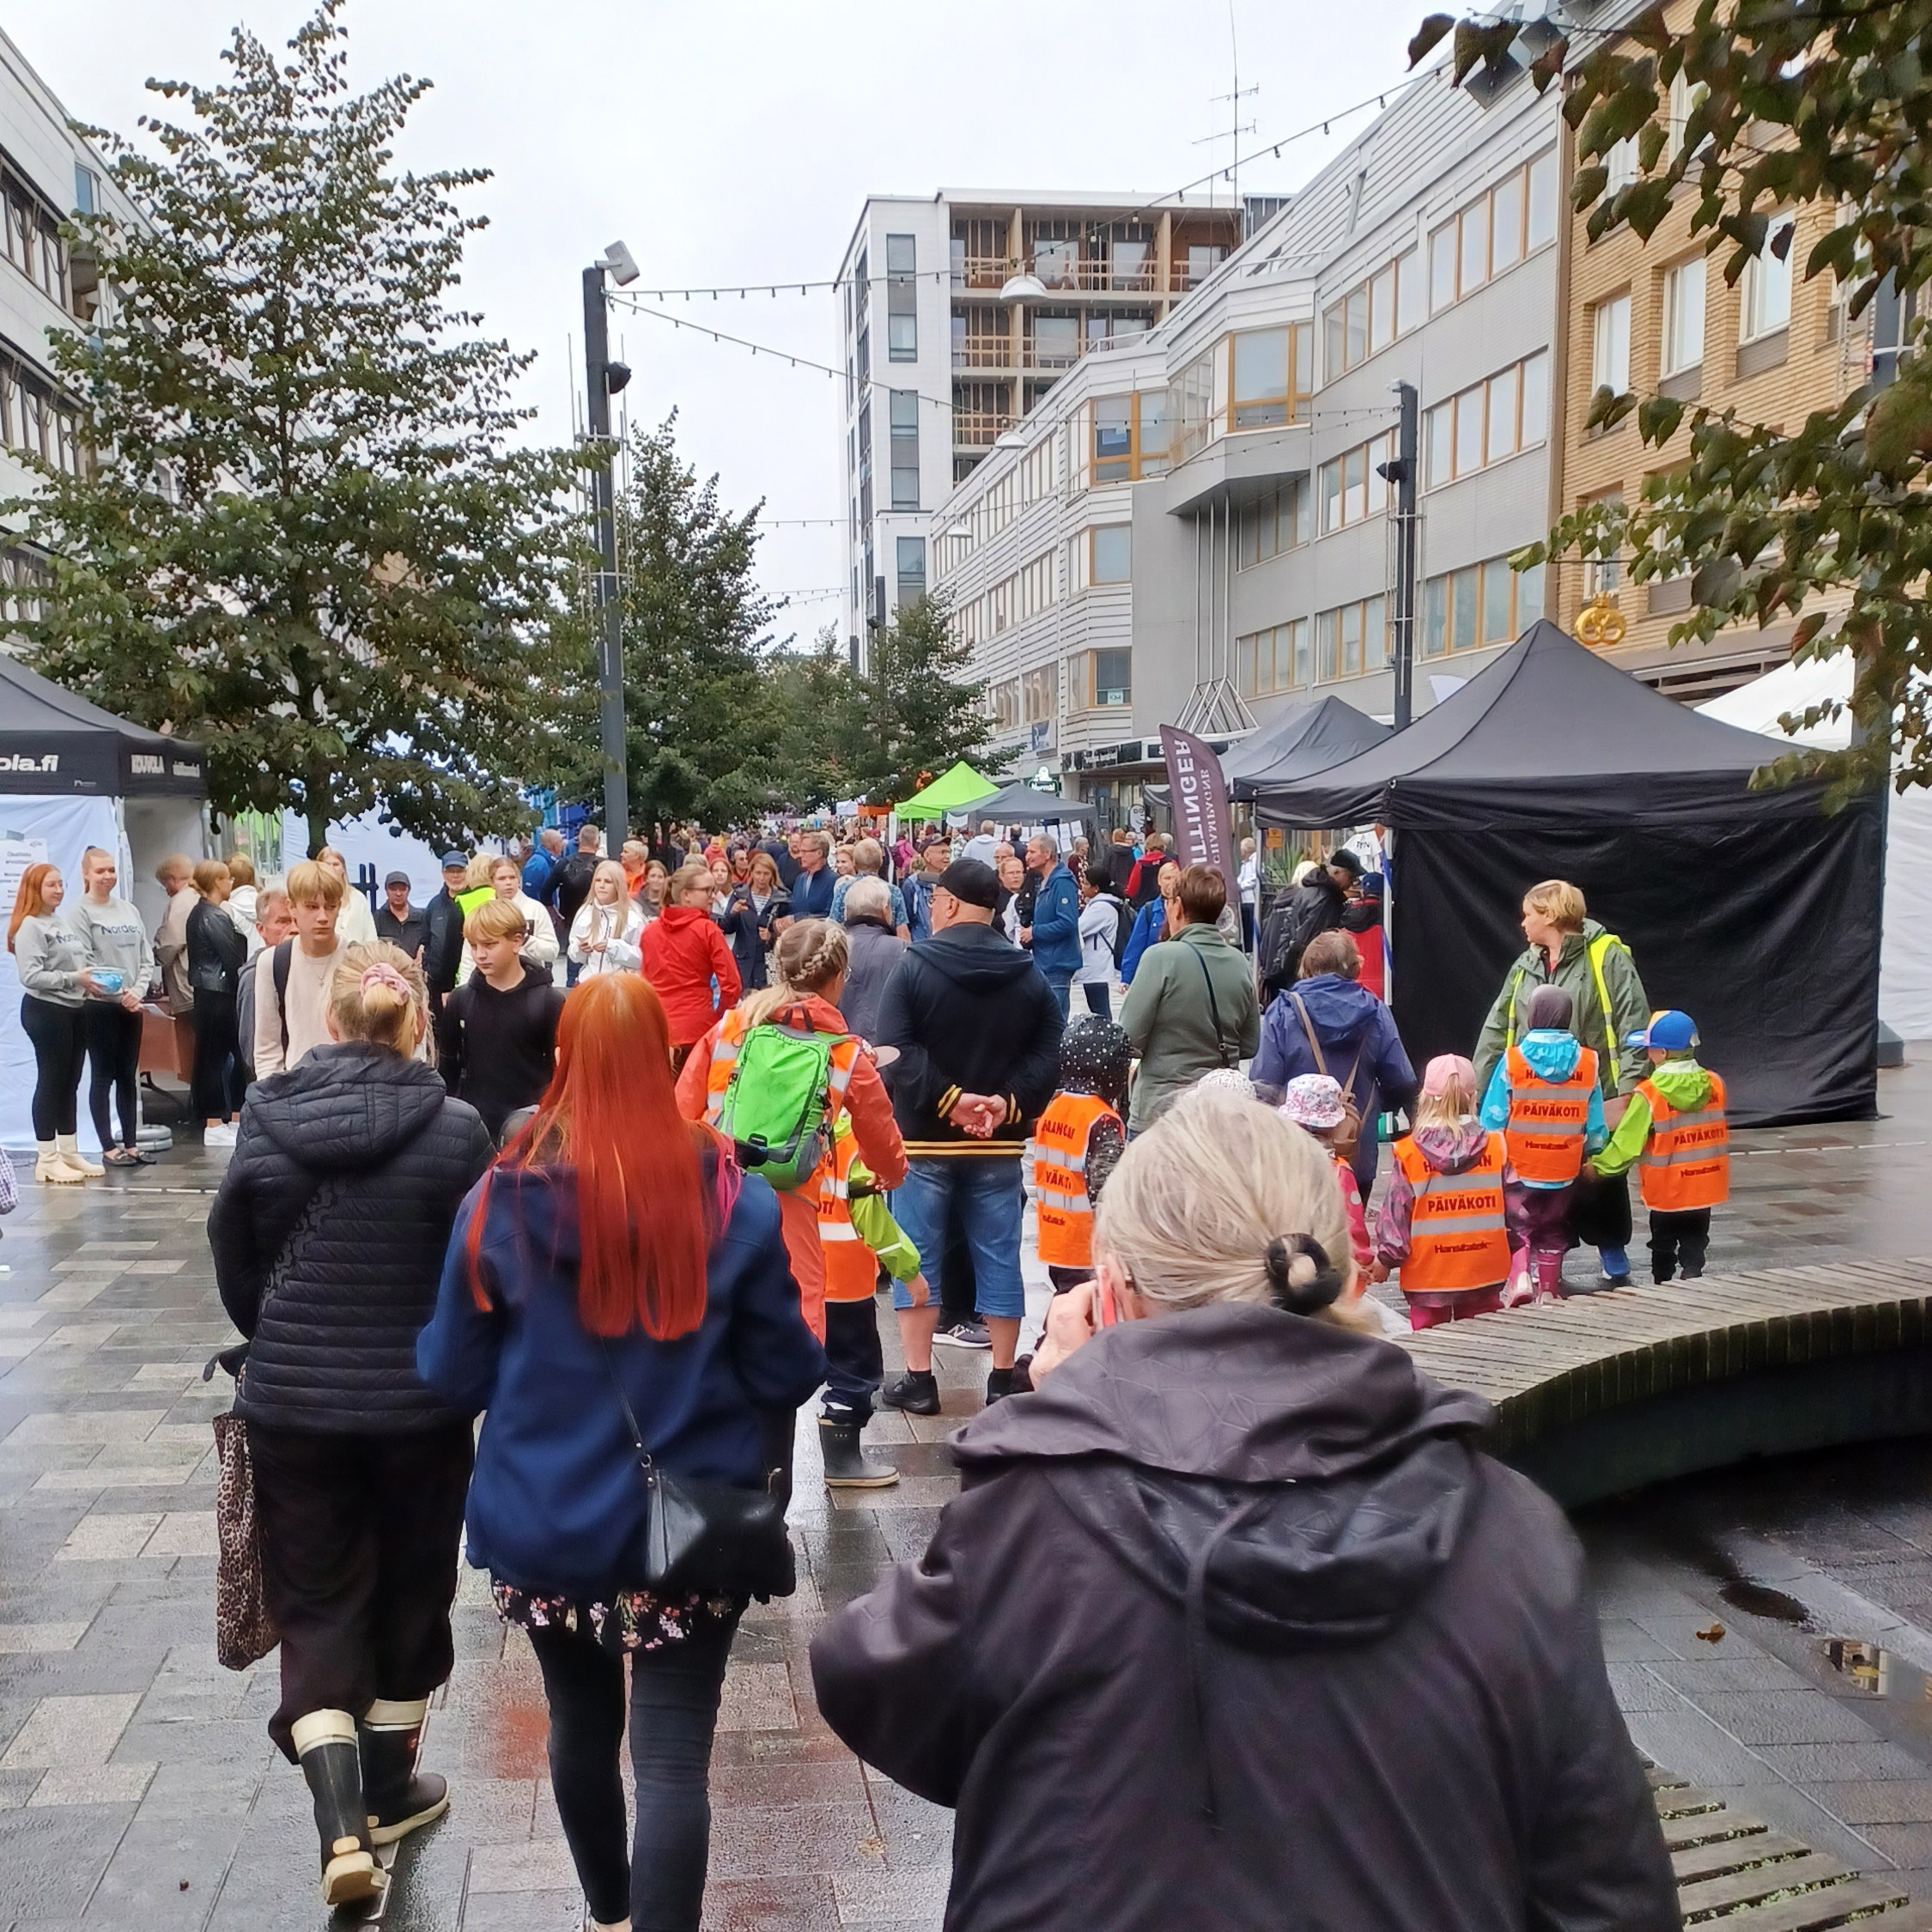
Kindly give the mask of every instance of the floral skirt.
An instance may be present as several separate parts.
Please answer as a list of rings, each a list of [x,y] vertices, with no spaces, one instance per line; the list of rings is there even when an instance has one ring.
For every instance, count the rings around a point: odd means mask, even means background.
[[[550,1628],[576,1631],[606,1650],[617,1654],[654,1650],[702,1633],[742,1613],[746,1600],[697,1592],[668,1600],[643,1589],[616,1592],[610,1601],[583,1602],[568,1597],[531,1592],[500,1581],[493,1581],[492,1595],[500,1616],[526,1629]]]

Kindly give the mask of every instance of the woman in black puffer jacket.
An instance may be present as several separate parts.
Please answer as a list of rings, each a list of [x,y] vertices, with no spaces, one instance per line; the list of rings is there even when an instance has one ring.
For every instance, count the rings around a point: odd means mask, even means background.
[[[439,1816],[448,1804],[443,1779],[416,1775],[416,1757],[428,1698],[453,1666],[450,1611],[472,1448],[470,1421],[431,1394],[415,1372],[416,1339],[431,1315],[455,1212],[494,1152],[481,1117],[413,1054],[427,1022],[422,970],[392,944],[351,946],[331,982],[330,1045],[252,1088],[208,1226],[218,1286],[229,1315],[251,1341],[234,1406],[247,1424],[269,1607],[280,1629],[282,1698],[269,1730],[285,1754],[301,1764],[315,1800],[326,1904],[368,1898],[384,1883],[373,1850]]]

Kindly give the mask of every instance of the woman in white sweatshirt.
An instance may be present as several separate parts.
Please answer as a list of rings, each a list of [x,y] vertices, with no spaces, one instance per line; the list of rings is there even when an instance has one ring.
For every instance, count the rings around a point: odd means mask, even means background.
[[[85,1052],[84,1005],[98,985],[87,942],[73,927],[56,918],[65,891],[58,869],[42,862],[27,867],[21,881],[7,938],[22,991],[21,1024],[34,1050],[37,1074],[31,1113],[38,1149],[35,1177],[37,1182],[66,1184],[100,1176],[105,1170],[80,1155],[76,1139],[77,1094]]]
[[[646,920],[635,901],[628,896],[622,865],[609,860],[600,862],[593,874],[588,897],[574,916],[569,937],[568,957],[580,978],[615,971],[641,971],[641,943]]]
[[[114,894],[118,875],[114,856],[94,846],[83,853],[81,867],[83,892],[65,903],[63,917],[84,940],[94,970],[103,982],[85,1004],[83,1025],[91,1071],[89,1108],[106,1163],[123,1167],[152,1163],[138,1148],[138,1066],[143,1030],[142,1003],[156,974],[154,952],[138,909]],[[118,1101],[122,1140],[117,1146],[110,1127],[110,1097]],[[120,975],[118,991],[112,989],[115,973]]]

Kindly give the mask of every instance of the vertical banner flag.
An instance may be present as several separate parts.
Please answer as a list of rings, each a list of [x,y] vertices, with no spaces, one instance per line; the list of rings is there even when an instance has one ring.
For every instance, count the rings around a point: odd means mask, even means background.
[[[1182,867],[1198,864],[1214,867],[1224,874],[1229,906],[1239,904],[1229,796],[1218,756],[1202,738],[1163,725],[1159,734],[1170,789],[1170,801],[1176,836],[1176,860]]]

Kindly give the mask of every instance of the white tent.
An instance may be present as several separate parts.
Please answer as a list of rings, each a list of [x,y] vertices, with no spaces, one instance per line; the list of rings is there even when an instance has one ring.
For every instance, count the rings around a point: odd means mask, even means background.
[[[1879,1005],[1880,1018],[1901,1039],[1932,1040],[1932,791],[1916,787],[1889,797]],[[1782,715],[1800,717],[1816,705],[1850,699],[1854,674],[1853,658],[1848,650],[1821,659],[1788,663],[1742,687],[1698,708],[1718,721],[1765,734],[1797,747],[1838,750],[1850,742],[1850,714],[1787,734],[1779,724]]]

